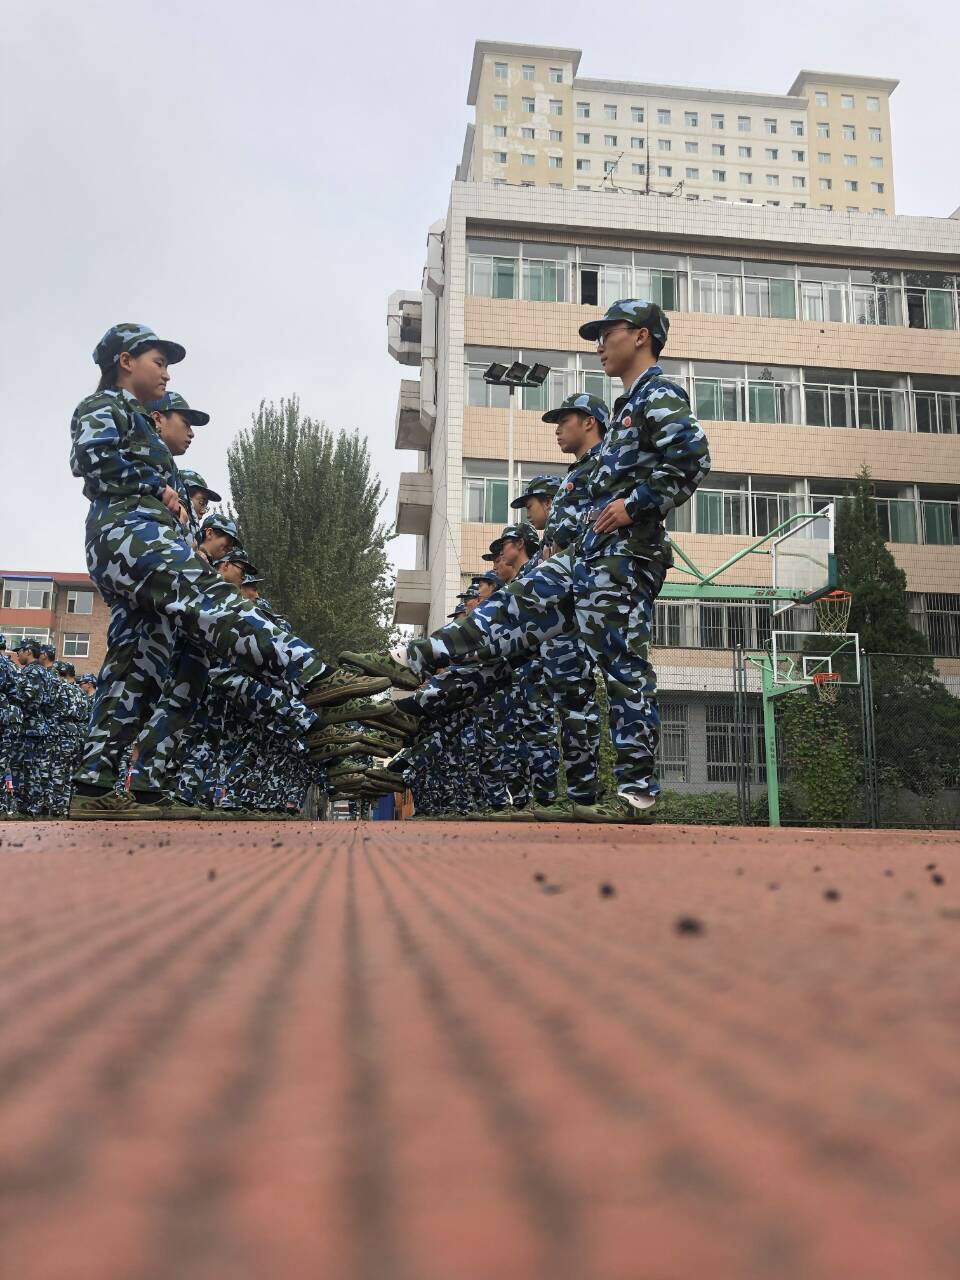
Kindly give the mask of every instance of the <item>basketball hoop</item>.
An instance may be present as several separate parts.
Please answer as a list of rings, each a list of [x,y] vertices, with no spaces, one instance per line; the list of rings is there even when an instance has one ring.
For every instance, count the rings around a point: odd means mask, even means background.
[[[832,705],[836,703],[841,685],[840,672],[818,672],[811,677],[821,703]]]
[[[846,632],[852,606],[852,593],[842,590],[835,590],[818,598],[814,603],[819,627],[822,632],[829,634],[838,634]]]

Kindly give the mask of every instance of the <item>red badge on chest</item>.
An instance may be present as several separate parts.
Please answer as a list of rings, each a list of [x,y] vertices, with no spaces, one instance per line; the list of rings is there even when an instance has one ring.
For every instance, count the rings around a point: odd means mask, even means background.
[[[632,416],[628,414],[622,420],[622,426],[629,428],[632,424]]]

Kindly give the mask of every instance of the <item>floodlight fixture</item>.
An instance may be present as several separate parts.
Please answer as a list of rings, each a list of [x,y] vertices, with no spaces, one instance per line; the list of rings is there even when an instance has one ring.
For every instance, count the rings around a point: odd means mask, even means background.
[[[525,385],[534,386],[541,386],[549,375],[550,371],[550,367],[539,363],[535,363],[528,372]]]
[[[503,382],[509,386],[518,387],[522,387],[529,372],[529,367],[521,362],[517,361],[512,364],[503,376]]]
[[[507,371],[507,366],[497,363],[492,363],[485,371],[483,377],[484,381],[489,383],[498,384],[502,383],[504,376]]]

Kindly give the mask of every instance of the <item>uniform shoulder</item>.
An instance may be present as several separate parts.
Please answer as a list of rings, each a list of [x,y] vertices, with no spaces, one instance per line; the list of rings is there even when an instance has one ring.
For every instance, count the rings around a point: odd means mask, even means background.
[[[116,390],[107,389],[93,393],[81,399],[74,412],[74,417],[84,417],[96,414],[101,414],[104,410],[115,415],[125,413],[125,407],[122,397]]]

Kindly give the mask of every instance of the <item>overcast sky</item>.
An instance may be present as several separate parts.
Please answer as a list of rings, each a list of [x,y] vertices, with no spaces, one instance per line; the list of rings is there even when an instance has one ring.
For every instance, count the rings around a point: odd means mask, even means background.
[[[337,5],[316,0],[29,0],[0,0],[0,299],[0,446],[4,569],[82,570],[85,502],[68,466],[70,414],[97,379],[90,353],[110,323],[135,319],[186,345],[188,355],[171,385],[213,415],[187,457],[216,489],[226,482],[225,450],[260,401],[298,393],[306,411],[334,426],[364,431],[389,494],[384,517],[393,520],[396,478],[416,457],[393,450],[394,415],[402,369],[386,353],[386,298],[392,290],[419,285],[428,225],[444,213],[470,110],[465,103],[474,40],[503,39],[582,48],[581,75],[785,93],[800,67],[897,77],[901,82],[892,102],[897,212],[946,216],[960,203],[958,9],[954,2],[724,3],[691,0],[681,5],[421,1]],[[411,538],[394,543],[398,564],[411,564]]]

